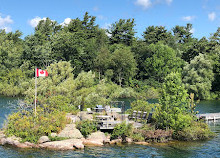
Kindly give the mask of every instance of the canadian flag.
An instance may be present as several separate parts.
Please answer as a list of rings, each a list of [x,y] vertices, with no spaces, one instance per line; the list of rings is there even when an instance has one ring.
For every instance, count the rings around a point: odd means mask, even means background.
[[[36,69],[36,75],[37,77],[41,77],[48,76],[48,74],[47,70]]]

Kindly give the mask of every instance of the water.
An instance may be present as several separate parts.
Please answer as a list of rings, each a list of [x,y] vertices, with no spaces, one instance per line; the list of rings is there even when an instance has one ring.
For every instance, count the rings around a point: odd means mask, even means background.
[[[149,146],[135,145],[108,146],[102,147],[90,147],[83,150],[63,151],[42,150],[38,149],[22,149],[16,148],[9,146],[0,146],[0,158],[8,158],[8,157],[12,158],[16,157],[17,158],[35,158],[41,157],[45,158],[56,157],[54,158],[63,157],[89,157],[93,158],[98,157],[115,157],[113,158],[122,157],[127,157],[131,158],[136,157],[153,157],[176,158],[200,158],[202,157],[207,158],[220,157],[220,122],[210,122],[209,124],[211,128],[217,134],[216,138],[206,141],[182,142],[174,141],[167,143],[153,144]],[[6,108],[10,105],[7,103],[15,103],[15,98],[0,97],[0,127],[2,127],[4,121],[7,115],[12,111],[11,108]],[[220,112],[220,101],[202,101],[196,109],[202,113],[213,112]]]

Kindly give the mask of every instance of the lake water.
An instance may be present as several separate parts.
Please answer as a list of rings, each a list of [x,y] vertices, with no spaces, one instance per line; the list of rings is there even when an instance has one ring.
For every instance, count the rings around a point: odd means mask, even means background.
[[[57,151],[34,149],[22,149],[16,148],[9,146],[0,146],[0,158],[8,158],[8,157],[12,158],[16,157],[17,158],[35,158],[41,157],[45,158],[54,157],[86,157],[111,157],[115,158],[120,157],[131,157],[129,158],[138,157],[154,157],[177,158],[189,158],[187,157],[196,158],[209,158],[220,157],[220,122],[210,122],[209,124],[211,128],[217,135],[216,137],[210,140],[205,141],[183,142],[179,142],[175,141],[167,143],[153,144],[151,146],[133,145],[110,146],[100,147],[90,147],[83,150],[69,151]],[[0,95],[0,127],[2,127],[3,123],[6,118],[8,114],[12,112],[12,108],[8,108],[11,104],[16,103],[16,99],[12,98],[2,97]],[[216,112],[220,112],[220,101],[203,101],[199,103],[196,109],[201,113]]]

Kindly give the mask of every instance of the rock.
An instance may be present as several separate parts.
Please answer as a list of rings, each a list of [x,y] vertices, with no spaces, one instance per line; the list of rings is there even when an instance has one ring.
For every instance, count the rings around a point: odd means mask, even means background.
[[[37,147],[37,145],[33,143],[28,142],[24,142],[25,145],[32,147]]]
[[[21,148],[32,148],[33,146],[33,145],[31,142],[30,144],[26,142],[27,143],[20,143],[21,139],[21,138],[13,136],[12,137],[4,138],[1,139],[0,142],[1,145],[9,144],[10,145]]]
[[[41,136],[38,141],[37,143],[39,144],[47,142],[49,142],[51,140],[47,137],[49,136]]]
[[[76,130],[75,124],[67,124],[65,128],[56,136],[60,137],[69,138],[79,139],[83,138],[83,136],[79,130],[77,128]]]
[[[128,143],[132,143],[133,142],[132,138],[130,138],[126,137],[126,142]]]
[[[21,139],[21,138],[13,136],[9,137],[8,136],[5,140],[5,144],[13,145],[16,146],[16,144],[20,143]]]
[[[107,139],[102,142],[105,144],[110,144],[110,139]]]
[[[118,144],[122,143],[122,139],[113,139],[115,140],[111,140],[110,143],[111,144]]]
[[[59,141],[55,141],[51,142],[47,142],[39,145],[40,148],[52,149],[57,150],[72,150],[76,148],[73,147],[73,143],[68,142],[67,144],[67,142]]]
[[[50,135],[52,138],[57,137],[57,133],[51,133]]]
[[[30,146],[24,143],[16,143],[15,146],[19,148],[32,148],[32,146]]]
[[[74,148],[79,149],[84,149],[83,141],[80,139],[75,139],[73,140],[72,140],[74,144],[73,145]]]
[[[47,142],[39,145],[40,148],[52,149],[59,150],[68,150],[79,149],[83,149],[84,147],[83,143],[82,145],[82,140],[80,139],[70,139],[66,140],[59,141]]]
[[[100,131],[96,131],[98,132],[91,133],[88,137],[87,139],[92,140],[96,140],[102,142],[103,143],[106,139],[107,141],[107,139],[106,135],[102,132]]]
[[[3,131],[0,131],[0,139],[3,138],[5,138],[6,137]]]
[[[86,120],[93,120],[93,115],[92,114],[88,114],[86,111],[82,111],[78,113],[77,116],[79,117],[81,121]]]
[[[96,131],[98,132],[95,132],[89,135],[87,139],[83,141],[83,144],[86,146],[103,146],[105,142],[106,144],[107,140],[107,139],[104,133],[100,131]]]
[[[142,145],[149,145],[149,143],[147,142],[134,142],[135,144]]]
[[[3,145],[5,145],[7,141],[6,142],[6,138],[1,138],[0,140],[0,144]]]
[[[71,120],[71,123],[74,123],[80,121],[80,118],[78,116],[74,115],[70,114],[72,113],[67,113],[66,118]]]
[[[104,144],[98,140],[99,141],[86,139],[83,141],[83,145],[86,146],[103,146]]]

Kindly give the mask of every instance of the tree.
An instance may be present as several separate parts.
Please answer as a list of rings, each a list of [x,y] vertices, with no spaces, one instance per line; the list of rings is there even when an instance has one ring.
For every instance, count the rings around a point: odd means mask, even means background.
[[[110,64],[112,63],[112,56],[107,48],[101,48],[94,62],[95,69],[98,71],[99,75],[99,80],[101,79],[101,75],[105,75],[103,74],[108,70],[106,69],[110,68]]]
[[[210,97],[210,92],[212,84],[212,82],[214,79],[213,69],[211,61],[207,58],[207,56],[203,54],[200,54],[194,58],[191,62],[184,67],[183,72],[183,77],[184,75],[183,82],[185,83],[186,87],[190,93],[194,93],[196,98],[199,99],[209,99]]]
[[[157,120],[155,122],[157,127],[162,129],[169,128],[173,129],[176,132],[186,127],[190,126],[193,119],[191,115],[190,114],[191,110],[189,96],[182,82],[181,75],[180,73],[175,73],[171,72],[165,79],[165,83],[164,81],[163,86],[161,97],[159,100],[159,104],[162,106],[158,106],[154,114],[154,118]]]
[[[109,30],[106,31],[110,34],[110,40],[111,44],[117,44],[121,43],[127,45],[127,46],[131,46],[134,39],[134,33],[135,35],[134,26],[135,26],[134,19],[130,19],[124,20],[126,19],[120,19],[119,21],[112,24]]]
[[[116,79],[118,80],[118,84],[121,86],[124,79],[124,83],[126,83],[135,76],[136,71],[136,67],[137,65],[135,60],[134,57],[133,53],[131,52],[129,48],[125,47],[124,48],[120,48],[115,50],[112,55],[112,59],[113,65],[112,64],[114,75],[114,79]]]
[[[169,33],[165,28],[166,27],[160,26],[150,26],[148,27],[147,27],[143,35],[144,39],[144,41],[148,44],[153,44],[151,43],[155,44],[160,41],[164,43],[165,44],[169,44],[174,43],[174,40],[172,35],[170,31]]]
[[[189,23],[185,26],[178,26],[180,25],[175,26],[172,30],[176,39],[178,43],[185,43],[189,42],[192,38],[192,31],[191,33],[192,29],[192,24]]]
[[[160,43],[156,43],[158,44],[151,44],[149,47],[149,49],[152,53],[152,55],[145,60],[145,66],[146,76],[149,78],[154,78],[156,81],[163,82],[165,77],[171,72],[181,72],[183,64],[184,64],[182,60],[179,58],[174,50],[168,46],[164,45]]]

